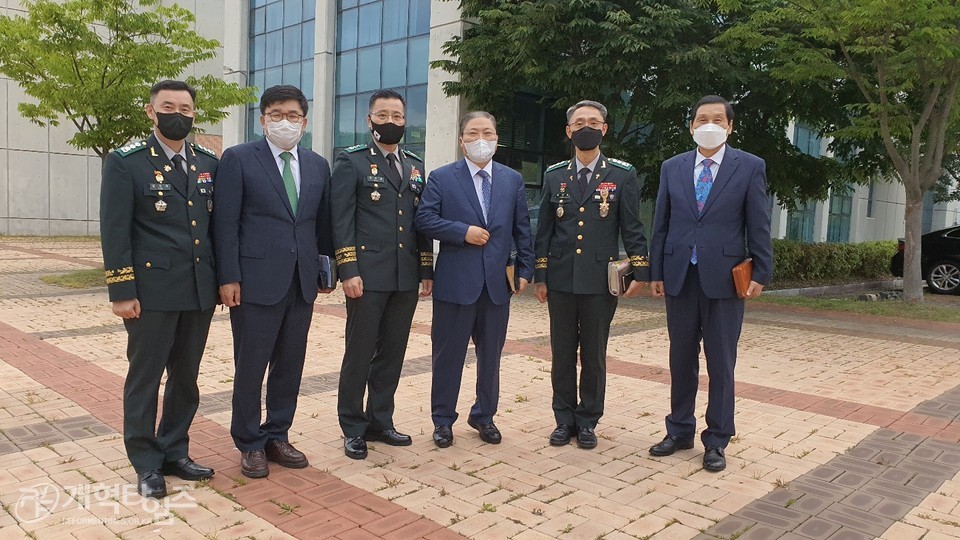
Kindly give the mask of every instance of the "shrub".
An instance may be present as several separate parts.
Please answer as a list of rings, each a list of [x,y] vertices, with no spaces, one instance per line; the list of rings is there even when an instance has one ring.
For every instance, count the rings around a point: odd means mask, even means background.
[[[777,282],[875,279],[889,275],[889,261],[897,249],[897,241],[877,241],[854,244],[832,243],[804,243],[790,240],[774,239],[773,244],[774,258],[773,281]]]

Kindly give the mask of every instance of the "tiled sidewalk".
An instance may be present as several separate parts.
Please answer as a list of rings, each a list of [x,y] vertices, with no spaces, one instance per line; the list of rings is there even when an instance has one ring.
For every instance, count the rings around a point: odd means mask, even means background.
[[[365,462],[344,458],[336,414],[336,381],[341,358],[345,312],[340,294],[321,298],[316,307],[293,442],[308,454],[312,467],[295,471],[273,467],[267,480],[244,479],[229,435],[232,350],[227,312],[217,312],[201,371],[201,410],[191,432],[191,456],[218,469],[212,482],[167,481],[175,494],[160,503],[140,499],[131,483],[135,476],[125,456],[121,438],[120,391],[126,368],[124,328],[109,311],[104,290],[70,291],[42,284],[39,276],[99,266],[99,248],[95,241],[0,238],[0,504],[0,538],[457,538],[832,538],[960,538],[960,371],[960,325],[916,323],[789,310],[758,304],[748,306],[738,367],[737,436],[728,449],[728,470],[714,475],[701,470],[701,448],[661,459],[648,456],[646,449],[662,437],[668,396],[667,339],[662,305],[649,299],[621,302],[609,346],[607,411],[598,429],[600,444],[595,451],[549,447],[546,437],[552,429],[546,309],[528,296],[515,299],[502,369],[500,413],[496,419],[505,437],[501,446],[485,445],[462,421],[455,426],[455,446],[438,451],[429,439],[430,301],[420,302],[397,399],[397,428],[414,435],[414,446],[398,448],[374,444]],[[471,362],[465,371],[460,407],[464,413],[471,402],[476,371]]]

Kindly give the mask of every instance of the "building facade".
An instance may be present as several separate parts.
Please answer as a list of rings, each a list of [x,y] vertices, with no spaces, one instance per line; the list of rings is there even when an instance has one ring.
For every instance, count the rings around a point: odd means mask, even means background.
[[[406,147],[423,155],[428,170],[459,158],[458,119],[469,107],[459,98],[445,96],[441,85],[453,75],[429,68],[429,61],[443,58],[442,45],[452,37],[462,35],[469,22],[462,19],[457,3],[443,0],[181,0],[176,3],[197,13],[196,31],[221,43],[215,58],[189,68],[185,75],[213,75],[261,90],[276,84],[292,84],[302,88],[310,103],[308,130],[303,142],[331,160],[340,149],[368,140],[365,118],[369,96],[377,88],[391,88],[403,94],[407,102]],[[65,143],[73,129],[67,126],[40,128],[25,121],[17,111],[17,104],[26,98],[16,83],[0,77],[0,175],[0,234],[57,235],[98,235],[100,158],[91,152],[78,151]],[[827,201],[811,201],[790,212],[770,201],[774,236],[813,242],[854,242],[895,238],[903,235],[904,191],[898,184],[880,180],[842,192],[832,193]],[[542,172],[550,164],[568,157],[561,112],[546,109],[535,97],[518,92],[512,116],[498,125],[501,146],[494,158],[520,171],[527,183],[529,204],[537,205]],[[262,136],[257,103],[234,108],[222,124],[206,127],[198,142],[218,150]],[[960,222],[960,203],[935,204],[930,199],[924,208],[924,232]],[[791,141],[815,156],[826,151],[826,143],[800,124],[790,127]],[[21,14],[20,2],[9,0],[0,14]],[[653,209],[649,200],[640,213],[648,222]]]

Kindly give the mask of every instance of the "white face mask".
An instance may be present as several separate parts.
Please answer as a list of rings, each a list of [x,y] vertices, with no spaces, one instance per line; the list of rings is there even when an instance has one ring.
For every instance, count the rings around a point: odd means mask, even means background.
[[[491,141],[481,138],[471,142],[464,142],[463,145],[468,159],[475,163],[485,163],[492,158],[496,150],[496,141]]]
[[[695,142],[699,147],[707,150],[711,150],[719,147],[725,143],[728,135],[726,129],[716,124],[709,123],[694,129],[693,138]]]
[[[303,133],[302,125],[298,123],[293,123],[285,119],[280,121],[270,121],[266,122],[265,136],[273,144],[283,150],[290,150],[295,147],[302,137]]]

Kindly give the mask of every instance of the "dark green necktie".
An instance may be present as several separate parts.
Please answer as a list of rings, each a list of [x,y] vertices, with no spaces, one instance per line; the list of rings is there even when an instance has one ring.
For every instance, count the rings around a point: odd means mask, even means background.
[[[279,155],[284,162],[282,174],[284,184],[290,203],[292,211],[296,216],[298,204],[298,195],[291,165],[292,153],[284,151]]]

